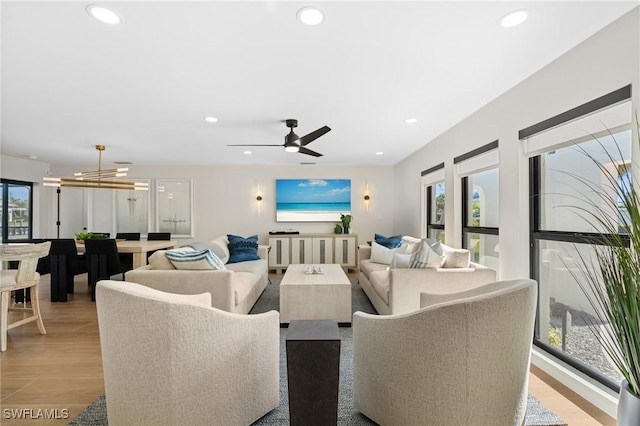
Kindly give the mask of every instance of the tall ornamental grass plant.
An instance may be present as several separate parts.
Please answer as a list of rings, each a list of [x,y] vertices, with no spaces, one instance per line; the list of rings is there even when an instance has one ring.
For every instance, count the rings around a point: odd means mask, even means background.
[[[588,201],[586,207],[574,207],[580,217],[601,234],[589,241],[593,251],[591,255],[577,250],[580,272],[571,272],[596,313],[596,318],[586,319],[605,352],[626,379],[633,394],[640,397],[640,202],[637,180],[632,177],[632,173],[620,173],[618,168],[607,167],[578,145],[580,151],[600,168],[604,182],[595,183],[574,175],[573,176],[585,190],[575,196]],[[598,138],[594,137],[608,156],[609,164],[620,164]],[[624,158],[616,142],[618,158]]]

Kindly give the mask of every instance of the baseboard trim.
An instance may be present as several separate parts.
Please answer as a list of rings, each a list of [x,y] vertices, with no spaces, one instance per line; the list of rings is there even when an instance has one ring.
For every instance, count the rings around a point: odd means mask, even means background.
[[[610,416],[615,419],[617,415],[617,409],[618,395],[608,388],[595,381],[584,374],[538,348],[533,345],[531,360],[532,364],[539,368],[566,386]]]

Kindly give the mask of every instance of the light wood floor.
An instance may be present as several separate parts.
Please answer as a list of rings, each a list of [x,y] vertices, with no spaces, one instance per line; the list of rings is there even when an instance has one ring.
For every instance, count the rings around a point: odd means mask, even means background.
[[[48,335],[40,335],[34,322],[9,331],[7,351],[0,354],[0,425],[21,425],[32,424],[65,425],[104,391],[99,338],[95,303],[91,302],[86,283],[86,275],[76,277],[75,292],[67,303],[51,303],[49,295],[49,276],[42,276],[40,288],[41,309]],[[570,425],[615,425],[615,421],[539,369],[532,367],[530,378],[529,391]],[[59,419],[7,419],[7,409],[33,409],[31,417],[37,417],[38,410],[45,410],[56,415]],[[68,409],[68,418],[59,418],[64,416]]]

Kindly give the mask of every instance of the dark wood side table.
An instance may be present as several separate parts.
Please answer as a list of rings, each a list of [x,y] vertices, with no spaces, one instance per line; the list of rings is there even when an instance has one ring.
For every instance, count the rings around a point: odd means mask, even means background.
[[[340,336],[337,322],[333,320],[292,320],[289,325],[286,338],[286,345],[290,422],[291,426],[302,425],[316,426],[337,424],[340,348]]]

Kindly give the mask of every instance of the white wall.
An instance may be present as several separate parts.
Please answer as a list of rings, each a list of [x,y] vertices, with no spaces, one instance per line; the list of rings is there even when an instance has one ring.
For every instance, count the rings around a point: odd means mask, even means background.
[[[615,22],[450,129],[396,165],[395,170],[395,195],[394,232],[413,235],[420,233],[420,172],[440,163],[445,162],[446,205],[446,240],[459,246],[461,239],[461,219],[460,182],[454,177],[453,158],[498,139],[500,164],[500,276],[504,279],[529,276],[529,242],[528,161],[523,154],[521,144],[518,139],[518,131],[608,93],[631,83],[633,94],[633,110],[637,112],[640,84],[639,8],[636,9]]]
[[[275,178],[338,178],[351,179],[352,191],[352,234],[358,234],[360,243],[372,239],[374,232],[390,235],[393,230],[393,167],[345,167],[299,166],[280,167],[272,166],[167,166],[157,167],[132,165],[128,177],[134,178],[185,178],[193,180],[194,196],[194,237],[183,241],[210,240],[219,235],[230,233],[246,236],[258,234],[261,242],[267,241],[269,231],[294,229],[303,232],[332,232],[336,222],[316,223],[276,223],[275,218]],[[89,212],[89,230],[113,232],[114,210],[112,190],[92,190]],[[77,195],[72,203],[76,206],[64,206],[67,211],[81,211],[82,199]],[[53,168],[54,175],[68,175],[78,168]],[[369,211],[365,212],[364,197],[367,182],[370,194]],[[78,229],[65,228],[66,238],[81,230],[82,223],[78,223]],[[263,198],[259,215],[256,197],[259,186]],[[56,218],[51,218],[47,232],[52,233]],[[63,188],[63,195],[75,191],[85,191]]]
[[[433,140],[395,166],[395,198],[394,231],[403,234],[416,234],[421,230],[420,205],[420,172],[441,163],[445,162],[446,206],[446,241],[459,244],[461,240],[461,184],[454,172],[453,158],[498,139],[499,143],[500,244],[499,275],[502,280],[529,276],[529,207],[528,162],[518,137],[518,131],[632,83],[632,97],[634,116],[640,117],[640,7],[632,11],[584,42]],[[616,413],[616,395],[584,375],[563,365],[549,355],[535,350],[532,362],[612,416]],[[640,148],[635,143],[632,157],[635,164],[640,163]],[[638,140],[637,128],[633,127],[634,140]]]

